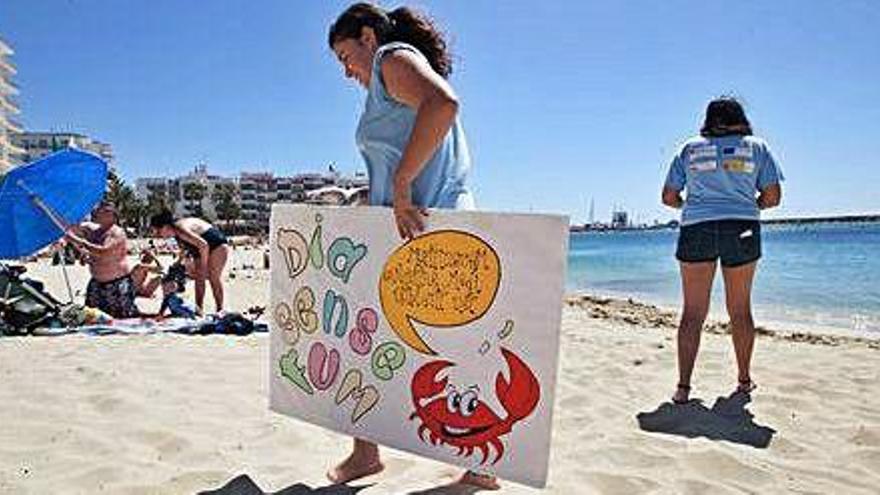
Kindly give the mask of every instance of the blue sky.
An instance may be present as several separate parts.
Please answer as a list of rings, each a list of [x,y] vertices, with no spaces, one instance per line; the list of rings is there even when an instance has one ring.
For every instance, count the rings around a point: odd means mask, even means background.
[[[659,205],[658,196],[668,161],[676,146],[698,129],[706,103],[713,96],[730,93],[742,98],[757,133],[768,140],[786,174],[784,205],[774,216],[880,212],[880,167],[874,159],[880,134],[880,3],[873,0],[738,2],[634,1],[630,2],[446,0],[413,4],[429,12],[449,34],[457,61],[451,81],[462,102],[462,118],[474,156],[473,183],[481,209],[564,213],[584,222],[591,197],[599,219],[606,219],[616,204],[645,221],[672,218],[675,214]],[[280,174],[323,168],[332,161],[348,172],[364,169],[352,137],[365,93],[346,79],[326,43],[326,27],[350,2],[329,1],[5,0],[0,8],[0,35],[15,47],[24,124],[33,130],[60,129],[82,132],[113,144],[123,176],[180,175],[204,158],[213,172],[224,174],[271,169]]]

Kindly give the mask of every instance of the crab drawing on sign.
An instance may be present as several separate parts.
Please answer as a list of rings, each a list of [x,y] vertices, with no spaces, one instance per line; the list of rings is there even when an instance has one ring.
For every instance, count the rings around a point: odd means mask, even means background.
[[[531,369],[514,353],[502,347],[501,352],[508,366],[510,379],[506,380],[501,372],[497,374],[495,382],[495,393],[504,410],[502,417],[479,398],[479,390],[474,387],[460,388],[450,384],[448,377],[438,378],[440,372],[457,364],[446,360],[431,361],[419,368],[413,376],[411,387],[414,410],[409,420],[418,418],[421,422],[418,431],[419,438],[425,442],[425,431],[432,445],[449,445],[458,449],[456,456],[471,456],[477,448],[482,454],[481,464],[486,464],[489,459],[490,445],[496,453],[492,464],[496,464],[503,456],[505,449],[501,437],[511,432],[513,425],[532,414],[540,400],[540,384]]]

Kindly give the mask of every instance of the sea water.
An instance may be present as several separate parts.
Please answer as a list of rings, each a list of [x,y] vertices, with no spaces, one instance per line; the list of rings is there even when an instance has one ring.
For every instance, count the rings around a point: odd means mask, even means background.
[[[880,337],[880,223],[825,223],[821,224],[762,225],[763,255],[758,267],[753,292],[753,309],[757,325],[793,327],[807,331],[820,329]],[[581,292],[635,299],[677,309],[681,304],[681,285],[678,264],[674,257],[678,232],[673,230],[577,232],[571,235],[566,289],[571,293]],[[710,313],[715,318],[725,319],[723,285],[720,269],[716,276]]]

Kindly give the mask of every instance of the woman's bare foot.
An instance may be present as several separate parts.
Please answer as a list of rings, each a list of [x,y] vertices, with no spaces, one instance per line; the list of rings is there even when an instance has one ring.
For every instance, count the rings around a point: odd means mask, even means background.
[[[327,477],[333,482],[337,484],[342,484],[381,472],[384,468],[379,456],[378,445],[358,439],[355,439],[352,453],[343,461],[331,470],[327,472]]]
[[[736,391],[738,393],[749,394],[757,388],[757,385],[749,378],[742,380],[742,379],[738,381],[738,385]]]
[[[501,487],[496,477],[492,475],[487,475],[476,473],[472,471],[466,471],[460,478],[459,483],[466,484],[485,490],[493,491],[500,490]]]
[[[687,384],[682,384],[678,384],[675,392],[672,398],[673,403],[678,404],[686,404],[689,400],[689,396],[691,387]]]
[[[328,472],[327,476],[333,483],[342,484],[372,475],[376,474],[384,470],[384,466],[380,461],[370,464],[364,464],[350,455],[348,458]]]

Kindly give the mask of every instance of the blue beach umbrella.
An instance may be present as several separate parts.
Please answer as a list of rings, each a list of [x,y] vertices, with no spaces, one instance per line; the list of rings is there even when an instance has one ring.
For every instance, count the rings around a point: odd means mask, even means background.
[[[31,255],[62,237],[66,226],[81,222],[102,198],[105,191],[108,171],[107,164],[97,155],[75,149],[67,149],[47,156],[34,162],[14,168],[0,178],[0,259],[10,259]]]

